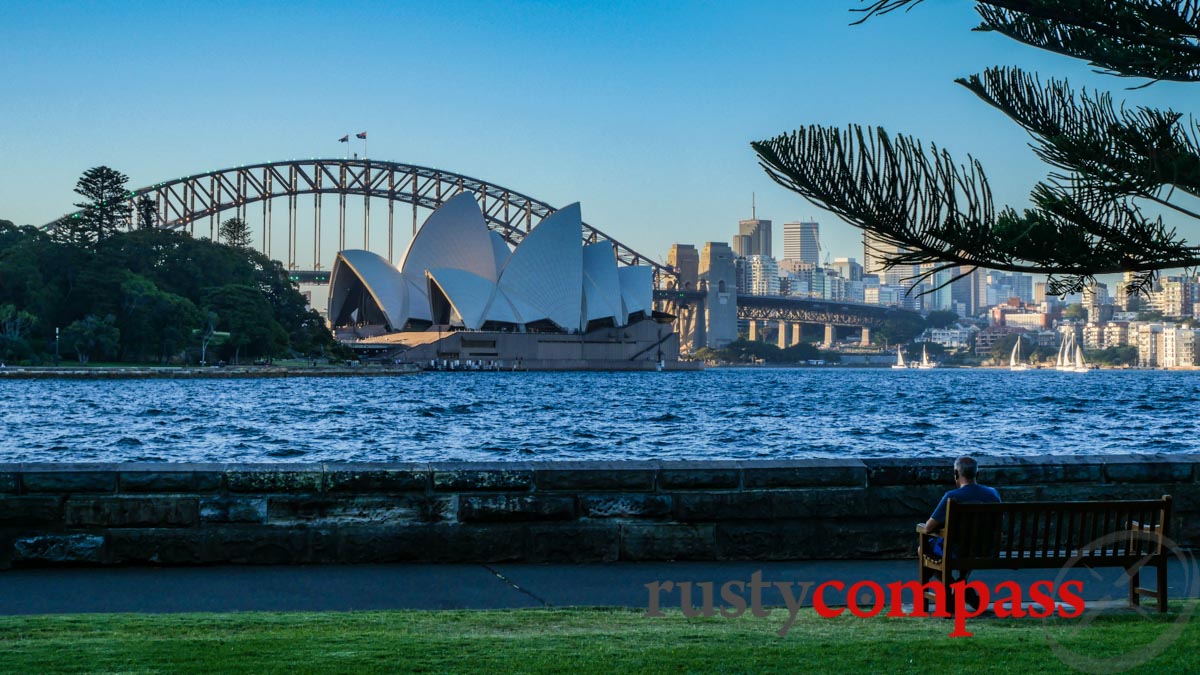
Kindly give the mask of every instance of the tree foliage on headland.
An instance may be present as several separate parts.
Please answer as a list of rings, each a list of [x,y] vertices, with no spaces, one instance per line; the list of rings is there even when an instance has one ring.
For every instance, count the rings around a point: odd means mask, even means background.
[[[992,68],[956,81],[1030,133],[1035,151],[1051,170],[1031,191],[1031,208],[996,207],[981,163],[969,156],[962,162],[934,144],[878,128],[809,126],[752,144],[764,169],[776,181],[873,235],[888,265],[927,265],[917,279],[929,279],[946,269],[964,275],[979,267],[1049,275],[1048,294],[1061,295],[1079,291],[1099,274],[1130,272],[1129,291],[1147,291],[1159,270],[1200,265],[1200,249],[1179,233],[1172,223],[1200,224],[1193,198],[1200,197],[1200,123],[1178,111],[1119,105],[1108,92],[1075,90],[1064,80],[1044,78],[1017,68]],[[1080,59],[1113,76],[1200,83],[1200,3],[1189,0],[977,0],[981,24],[976,30],[997,32],[1025,44]],[[922,0],[866,0],[863,19],[920,4]],[[1144,212],[1147,206],[1165,213],[1170,220]]]
[[[127,362],[198,362],[203,335],[220,331],[225,339],[209,347],[208,360],[305,356],[329,351],[335,344],[321,316],[311,310],[281,264],[252,249],[194,238],[185,232],[149,226],[150,213],[141,214],[142,229],[126,231],[129,213],[123,175],[104,166],[86,171],[77,191],[86,196],[81,217],[64,219],[50,232],[0,219],[0,313],[13,317],[13,331],[0,332],[0,360],[47,363],[55,353],[55,328],[60,328],[62,357],[112,359]],[[114,203],[123,199],[123,213]]]

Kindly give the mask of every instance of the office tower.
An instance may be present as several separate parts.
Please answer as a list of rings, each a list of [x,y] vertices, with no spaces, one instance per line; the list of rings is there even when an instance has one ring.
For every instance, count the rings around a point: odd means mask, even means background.
[[[853,257],[840,257],[834,259],[830,267],[837,271],[846,280],[852,282],[861,282],[864,271],[863,265],[859,264]]]
[[[732,252],[735,256],[744,258],[745,256],[755,254],[749,250],[752,248],[752,236],[743,234],[736,234],[732,240]]]
[[[863,270],[865,274],[882,274],[884,265],[883,264],[885,256],[898,252],[900,248],[884,242],[874,233],[864,231],[863,237],[864,253]]]
[[[772,221],[757,218],[752,216],[752,219],[739,221],[739,233],[734,239],[734,254],[744,256],[758,255],[767,256],[772,256],[771,240],[772,236]]]
[[[784,258],[797,260],[816,265],[820,265],[819,224],[815,222],[792,222],[784,224]]]

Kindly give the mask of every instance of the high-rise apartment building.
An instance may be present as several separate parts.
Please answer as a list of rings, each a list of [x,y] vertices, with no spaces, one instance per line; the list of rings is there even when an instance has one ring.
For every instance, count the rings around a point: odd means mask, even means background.
[[[815,222],[792,222],[783,224],[784,242],[783,255],[784,259],[793,259],[816,265],[820,265],[819,224]]]
[[[749,295],[779,295],[780,291],[778,266],[773,258],[765,255],[752,255],[746,257],[747,290]]]

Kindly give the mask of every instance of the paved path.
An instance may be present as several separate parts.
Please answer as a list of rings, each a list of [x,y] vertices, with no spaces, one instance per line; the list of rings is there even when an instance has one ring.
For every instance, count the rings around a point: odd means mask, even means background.
[[[420,609],[482,609],[579,606],[648,607],[648,584],[657,581],[714,582],[717,592],[726,581],[748,581],[759,569],[765,582],[816,582],[839,578],[848,585],[864,579],[884,583],[913,579],[916,561],[821,561],[782,563],[737,562],[565,564],[423,564],[287,566],[228,566],[173,568],[20,569],[0,571],[0,615],[108,612],[189,612]],[[1123,600],[1127,591],[1119,570],[1103,569],[1094,577],[1085,569],[1071,576],[1083,580],[1086,601]],[[1171,597],[1200,597],[1200,581],[1174,561],[1169,573]],[[1054,571],[980,572],[974,578],[993,585],[1005,579],[1017,580],[1025,589],[1036,579],[1054,579]],[[783,597],[774,585],[763,594],[765,606],[784,606]],[[662,608],[680,606],[679,588],[660,596]],[[693,587],[694,601],[700,602],[700,587]],[[1143,585],[1148,584],[1154,572],[1143,574]]]

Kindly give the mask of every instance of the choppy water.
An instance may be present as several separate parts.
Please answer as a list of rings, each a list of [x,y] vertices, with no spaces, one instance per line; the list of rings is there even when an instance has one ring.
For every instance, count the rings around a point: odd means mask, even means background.
[[[148,380],[103,381],[45,380],[0,381],[0,461],[214,461],[402,461],[596,459],[725,459],[826,457],[943,456],[963,450],[996,455],[1200,452],[1200,373],[1094,371],[1086,374],[965,370],[830,369],[721,369],[688,373],[437,373],[400,377],[262,379],[194,381]]]

